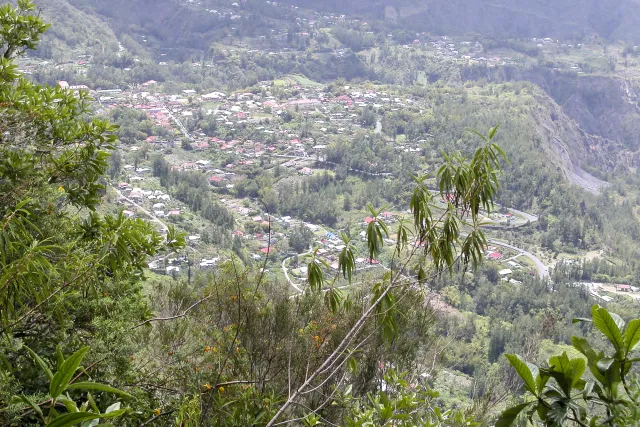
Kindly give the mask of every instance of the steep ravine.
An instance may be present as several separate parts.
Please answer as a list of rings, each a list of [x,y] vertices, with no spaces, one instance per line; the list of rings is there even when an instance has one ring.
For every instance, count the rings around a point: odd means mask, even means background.
[[[464,81],[484,79],[493,82],[527,81],[536,85],[546,94],[538,97],[539,104],[547,106],[549,117],[542,114],[536,118],[544,138],[557,148],[557,153],[565,166],[565,174],[573,182],[591,191],[595,191],[602,186],[602,182],[583,169],[595,168],[604,174],[640,164],[640,100],[636,92],[639,82],[629,81],[617,76],[581,75],[575,73],[555,71],[546,68],[534,67],[527,69],[511,66],[489,68],[485,67],[469,67],[462,70],[461,76]]]
[[[569,181],[594,194],[599,193],[608,183],[594,176],[583,169],[583,165],[592,165],[603,171],[611,170],[618,166],[620,162],[625,162],[624,158],[613,158],[608,154],[609,148],[618,145],[614,142],[585,132],[578,126],[576,122],[567,116],[561,107],[546,95],[541,93],[537,97],[537,101],[540,105],[534,118],[540,139],[547,142],[544,146],[548,151],[546,155],[562,172]],[[619,146],[610,151],[622,150]]]

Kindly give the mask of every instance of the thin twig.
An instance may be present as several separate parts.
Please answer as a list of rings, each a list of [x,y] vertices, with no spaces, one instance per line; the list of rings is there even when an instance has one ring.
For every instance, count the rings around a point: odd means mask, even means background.
[[[186,317],[189,312],[200,304],[212,297],[212,294],[202,298],[193,304],[185,310],[181,314],[173,316],[161,318],[155,318],[146,320],[130,328],[132,330],[151,322],[158,321],[163,321],[174,320],[180,318]]]
[[[143,427],[153,422],[160,417],[168,415],[176,411],[174,410],[176,409],[171,409],[171,410],[164,412],[154,416],[148,420],[140,424],[139,423],[139,427]]]

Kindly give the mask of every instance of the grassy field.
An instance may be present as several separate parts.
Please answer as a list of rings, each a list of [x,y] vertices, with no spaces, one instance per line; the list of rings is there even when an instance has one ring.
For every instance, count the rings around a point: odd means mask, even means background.
[[[289,77],[297,82],[301,86],[318,88],[323,87],[323,85],[317,82],[311,80],[306,77],[307,76],[301,75],[293,75]]]
[[[273,81],[274,86],[277,86],[281,87],[298,85],[300,86],[312,88],[319,88],[323,87],[323,85],[310,79],[303,75],[296,74],[294,75],[289,75],[279,79]]]

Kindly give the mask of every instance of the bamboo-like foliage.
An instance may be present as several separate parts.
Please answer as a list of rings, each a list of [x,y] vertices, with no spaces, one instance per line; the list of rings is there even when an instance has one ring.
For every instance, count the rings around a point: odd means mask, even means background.
[[[482,260],[487,241],[479,226],[481,221],[480,208],[490,213],[498,189],[501,170],[500,158],[506,160],[506,156],[499,146],[492,141],[498,129],[497,125],[485,136],[473,131],[482,138],[485,144],[477,150],[472,158],[468,159],[458,154],[444,156],[445,161],[434,177],[428,174],[417,176],[412,174],[415,185],[409,204],[412,217],[412,224],[401,218],[396,233],[396,242],[392,252],[392,259],[404,260],[405,264],[415,263],[414,270],[419,272],[417,279],[422,283],[427,277],[427,271],[434,275],[446,270],[452,273],[456,263],[476,268]],[[367,252],[371,264],[384,251],[385,239],[389,239],[389,228],[381,216],[386,207],[377,209],[368,203],[367,208],[372,218],[366,229]],[[355,252],[350,238],[342,233],[341,237],[345,245],[338,257],[339,274],[350,282],[356,270]],[[323,266],[314,253],[313,260],[309,265],[307,276],[311,291],[320,292],[326,283]],[[444,209],[436,205],[437,194],[447,203]],[[435,189],[430,189],[426,184],[435,178]],[[379,296],[373,291],[373,302]],[[411,242],[414,249],[407,252]],[[335,311],[335,301],[331,300],[332,306]]]
[[[395,263],[370,290],[370,302],[360,318],[326,359],[286,401],[266,426],[275,425],[276,421],[318,376],[332,376],[341,364],[349,360],[350,349],[366,322],[373,318],[386,342],[391,343],[398,333],[395,308],[398,294],[413,284],[423,285],[445,271],[452,273],[456,265],[477,267],[482,260],[487,240],[480,228],[482,209],[487,213],[491,211],[499,186],[499,178],[501,171],[501,158],[506,160],[505,153],[493,142],[498,126],[489,130],[487,136],[476,133],[483,139],[484,145],[476,151],[470,160],[459,154],[444,155],[444,162],[435,175],[412,175],[415,185],[409,204],[412,217],[412,225],[402,220],[398,227],[395,245],[390,248],[390,257]],[[332,312],[339,312],[339,301],[349,301],[340,295],[334,287],[335,280],[340,276],[351,282],[356,269],[355,260],[349,239],[343,239],[345,246],[338,259],[338,272],[327,289],[323,266],[314,255],[308,269],[309,289],[313,292],[326,291],[325,303]],[[367,252],[371,263],[377,260],[385,249],[385,239],[389,239],[389,228],[381,216],[385,208],[375,209],[370,203],[367,207],[372,218],[366,229]],[[445,203],[444,209],[437,205],[435,200],[439,195]],[[417,277],[407,277],[406,270],[418,271]],[[427,184],[435,180],[435,189],[430,189]]]

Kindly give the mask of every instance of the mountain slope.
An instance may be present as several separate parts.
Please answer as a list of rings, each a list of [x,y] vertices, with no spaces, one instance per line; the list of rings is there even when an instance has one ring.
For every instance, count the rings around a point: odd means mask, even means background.
[[[118,39],[109,26],[100,18],[72,5],[66,0],[48,0],[44,2],[38,2],[38,6],[45,21],[51,23],[56,23],[43,35],[41,43],[36,54],[46,58],[51,58],[55,55],[64,56],[72,51],[82,52],[86,50],[99,51],[118,51]]]
[[[300,6],[381,19],[400,27],[414,30],[445,34],[477,33],[497,37],[545,37],[568,38],[596,34],[605,39],[623,39],[633,41],[640,41],[640,7],[637,0],[532,0],[420,0],[416,1],[402,0],[358,0],[350,2],[306,0],[288,0],[289,2]]]

